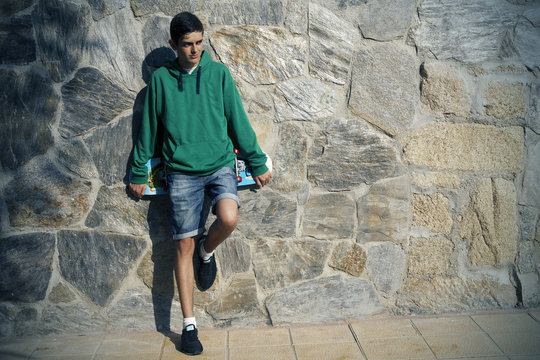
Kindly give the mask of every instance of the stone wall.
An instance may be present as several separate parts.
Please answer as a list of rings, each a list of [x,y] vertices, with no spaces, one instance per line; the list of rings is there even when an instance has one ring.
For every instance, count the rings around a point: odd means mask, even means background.
[[[0,215],[0,335],[123,329],[180,327],[181,314],[173,278],[168,199],[160,196],[137,201],[126,194],[126,183],[132,148],[138,129],[145,84],[153,70],[175,54],[167,47],[169,19],[180,10],[194,11],[206,25],[206,51],[232,71],[262,148],[274,158],[274,183],[261,191],[242,190],[239,228],[217,252],[219,271],[216,284],[206,293],[195,292],[196,314],[202,326],[233,326],[334,321],[380,313],[442,313],[494,308],[531,307],[540,305],[540,2],[532,0],[344,0],[336,1],[278,0],[4,0],[0,6],[0,160],[2,165]]]

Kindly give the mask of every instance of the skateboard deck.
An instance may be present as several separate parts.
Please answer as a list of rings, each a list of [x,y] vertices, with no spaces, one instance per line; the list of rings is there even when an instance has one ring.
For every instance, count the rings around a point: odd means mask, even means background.
[[[161,158],[151,158],[146,164],[148,172],[148,178],[146,190],[144,195],[160,195],[168,193],[165,169],[163,159]],[[256,182],[253,178],[251,168],[246,160],[239,158],[239,153],[237,149],[235,149],[235,171],[238,183],[237,187],[247,187],[256,185]],[[266,154],[268,159],[266,164],[270,171],[272,170],[272,162],[269,156]],[[132,175],[130,172],[130,181]]]

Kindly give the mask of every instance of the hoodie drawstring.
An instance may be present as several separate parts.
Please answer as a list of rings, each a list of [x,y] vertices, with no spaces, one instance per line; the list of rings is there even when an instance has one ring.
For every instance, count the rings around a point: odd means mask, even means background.
[[[198,67],[197,75],[196,92],[196,94],[200,94],[200,82],[201,70],[201,66]]]
[[[199,65],[197,72],[197,73],[196,94],[200,95],[200,82],[201,72],[201,68]],[[180,92],[183,92],[183,81],[182,74],[180,71],[178,79],[178,87]]]

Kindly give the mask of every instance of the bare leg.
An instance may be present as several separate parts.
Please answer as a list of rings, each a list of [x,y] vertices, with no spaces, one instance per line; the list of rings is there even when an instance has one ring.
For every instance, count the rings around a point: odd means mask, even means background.
[[[177,284],[179,291],[181,306],[184,318],[194,317],[193,304],[194,273],[193,266],[193,254],[195,246],[194,238],[186,238],[175,242],[175,262],[174,267]]]
[[[205,251],[209,253],[215,250],[235,229],[238,221],[238,205],[236,201],[232,199],[226,198],[225,199],[219,200],[216,205],[216,212],[217,218],[211,226],[208,232],[205,243],[204,242]]]

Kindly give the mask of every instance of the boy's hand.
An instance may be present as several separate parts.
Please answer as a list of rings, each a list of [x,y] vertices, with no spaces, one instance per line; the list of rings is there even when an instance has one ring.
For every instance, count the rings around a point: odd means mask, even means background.
[[[146,190],[146,184],[136,184],[130,183],[129,185],[129,189],[132,194],[136,197],[140,199],[144,194]]]
[[[261,188],[265,185],[269,183],[272,178],[272,175],[270,171],[267,171],[267,172],[261,175],[257,176],[255,176],[255,180],[259,188]]]

